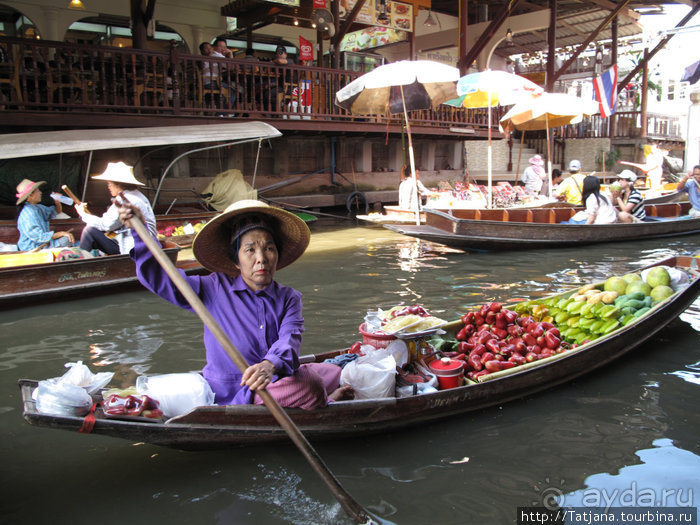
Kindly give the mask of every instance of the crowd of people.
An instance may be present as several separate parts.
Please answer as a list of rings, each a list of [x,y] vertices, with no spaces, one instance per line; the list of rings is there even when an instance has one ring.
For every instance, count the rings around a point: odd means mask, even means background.
[[[202,42],[199,47],[200,55],[217,59],[212,61],[204,61],[201,66],[202,86],[207,92],[203,98],[208,105],[212,104],[219,108],[232,107],[234,103],[234,98],[241,102],[250,102],[254,100],[262,100],[264,108],[273,111],[281,110],[278,103],[281,95],[291,98],[292,94],[292,84],[297,83],[296,72],[290,69],[278,70],[276,75],[269,75],[259,78],[255,75],[259,70],[251,63],[265,61],[256,56],[253,49],[249,48],[245,50],[244,60],[251,62],[250,66],[227,64],[226,59],[234,58],[234,54],[227,46],[226,39],[218,38],[213,45],[208,42]],[[289,57],[287,48],[283,45],[277,45],[274,56],[266,62],[275,66],[286,66],[295,65],[294,59]],[[226,99],[227,94],[230,99]]]

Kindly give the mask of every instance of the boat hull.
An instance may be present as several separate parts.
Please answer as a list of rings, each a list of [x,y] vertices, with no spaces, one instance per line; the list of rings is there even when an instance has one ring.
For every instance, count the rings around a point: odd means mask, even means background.
[[[386,224],[384,227],[401,234],[466,250],[512,250],[538,248],[551,248],[611,242],[622,242],[700,233],[700,219],[687,217],[662,215],[650,218],[649,222],[625,224],[620,223],[603,225],[561,224],[558,209],[540,210],[553,218],[549,221],[534,222],[499,220],[466,219],[435,210],[425,210],[426,218],[426,225],[396,225]],[[657,206],[675,206],[681,208],[680,204],[658,205]],[[564,213],[573,215],[573,210],[567,209]]]
[[[128,255],[114,255],[19,266],[0,267],[0,308],[10,308],[40,300],[62,299],[78,295],[117,289],[123,289],[129,286],[138,284],[134,263]],[[176,263],[180,246],[171,242],[165,242],[162,247],[171,261]],[[193,266],[187,268],[191,274],[197,272],[201,267]]]
[[[610,364],[641,345],[682,313],[700,293],[700,280],[695,270],[694,279],[688,287],[665,302],[661,303],[637,321],[572,351],[568,351],[494,379],[428,394],[409,397],[336,402],[323,409],[315,410],[287,409],[289,415],[305,436],[312,441],[346,438],[395,430],[485,408],[519,398],[553,387]],[[98,409],[92,433],[183,449],[219,448],[223,447],[286,441],[287,436],[264,406],[246,405],[200,407],[185,415],[163,422],[138,422],[104,418]],[[81,430],[84,421],[83,417],[55,416],[38,413],[31,395],[37,381],[20,380],[25,420],[33,425],[73,431]],[[689,256],[664,260],[657,263],[688,268],[692,260]],[[301,358],[307,361],[320,361],[339,352]],[[462,325],[457,321],[446,326],[446,330],[457,331]]]

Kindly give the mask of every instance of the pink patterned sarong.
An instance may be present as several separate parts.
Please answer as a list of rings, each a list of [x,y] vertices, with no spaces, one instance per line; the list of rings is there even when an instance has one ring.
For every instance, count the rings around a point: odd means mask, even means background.
[[[323,407],[328,404],[328,395],[340,387],[341,366],[325,363],[303,363],[292,376],[285,377],[268,385],[266,389],[277,401],[282,407],[293,408],[300,408],[308,410]],[[256,394],[254,398],[254,404],[263,404],[262,399]]]

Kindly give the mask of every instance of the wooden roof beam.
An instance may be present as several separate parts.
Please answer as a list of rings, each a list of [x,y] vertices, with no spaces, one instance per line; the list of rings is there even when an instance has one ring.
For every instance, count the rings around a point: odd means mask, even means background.
[[[611,11],[617,7],[616,3],[609,0],[587,0],[589,3],[597,5]],[[619,14],[626,17],[634,21],[638,21],[640,18],[640,14],[633,10],[629,9],[623,9]]]
[[[620,11],[626,7],[630,0],[622,0],[617,6],[593,32],[577,49],[573,54],[561,67],[558,71],[554,73],[551,83],[553,85],[556,80],[563,74],[564,74],[570,65],[575,62],[579,55],[587,48],[590,43],[594,41],[603,29],[618,15]]]
[[[465,56],[459,59],[458,66],[463,73],[472,63],[484,49],[496,32],[502,25],[519,2],[519,0],[510,0],[510,2],[499,12]]]

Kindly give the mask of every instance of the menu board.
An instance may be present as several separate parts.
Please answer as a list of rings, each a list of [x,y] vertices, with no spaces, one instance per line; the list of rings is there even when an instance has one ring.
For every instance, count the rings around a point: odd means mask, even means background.
[[[413,32],[413,5],[405,3],[386,0],[386,13],[389,20],[383,21],[378,19],[382,11],[380,0],[367,0],[360,10],[355,21],[357,23],[391,28],[392,29]],[[340,15],[341,19],[346,17],[354,7],[356,0],[341,0],[340,11]]]
[[[340,51],[360,51],[387,45],[398,42],[406,41],[408,38],[408,33],[404,31],[399,31],[391,28],[378,26],[379,27],[369,27],[362,30],[352,32],[345,35],[340,44]]]

